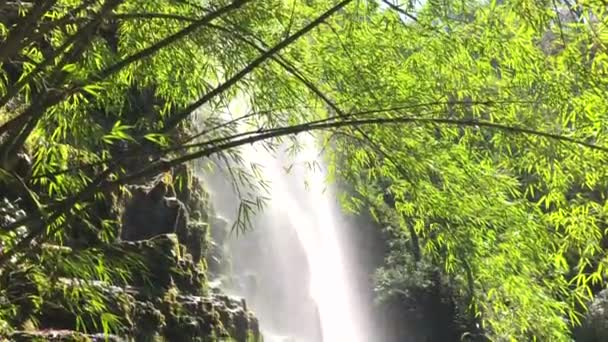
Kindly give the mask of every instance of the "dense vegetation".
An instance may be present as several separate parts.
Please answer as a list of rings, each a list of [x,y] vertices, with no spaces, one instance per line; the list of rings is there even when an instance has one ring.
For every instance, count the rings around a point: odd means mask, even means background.
[[[484,335],[491,340],[528,340],[567,341],[593,296],[603,288],[607,273],[606,243],[607,133],[608,27],[603,1],[473,1],[426,1],[166,0],[45,0],[37,1],[0,1],[0,151],[4,192],[20,201],[27,214],[2,226],[0,265],[3,276],[13,269],[26,269],[41,289],[48,285],[49,266],[85,278],[120,283],[136,261],[106,260],[107,268],[88,244],[73,259],[49,261],[43,243],[58,244],[93,230],[97,247],[114,241],[120,232],[110,209],[100,211],[100,203],[111,202],[125,191],[125,184],[139,183],[195,159],[218,155],[229,165],[236,187],[242,197],[240,229],[246,228],[249,216],[263,204],[252,190],[263,184],[242,160],[237,147],[258,141],[272,147],[286,139],[297,152],[296,134],[315,130],[327,145],[333,179],[349,185],[342,202],[347,210],[369,213],[381,224],[391,226],[398,242],[386,268],[379,273],[380,289],[392,292],[432,264],[454,285],[462,308],[478,320]],[[2,302],[0,320],[10,322],[19,311],[15,304]],[[249,115],[231,119],[229,106],[246,105]],[[105,312],[102,301],[81,311]],[[33,158],[31,170],[23,170],[27,153]],[[247,123],[252,130],[243,132],[240,123]],[[104,316],[104,326],[117,321]],[[35,308],[45,298],[32,299]]]

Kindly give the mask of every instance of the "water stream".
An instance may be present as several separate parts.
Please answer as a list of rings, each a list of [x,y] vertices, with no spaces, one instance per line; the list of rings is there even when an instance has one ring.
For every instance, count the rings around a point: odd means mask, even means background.
[[[336,197],[326,185],[323,164],[312,138],[308,137],[304,142],[304,147],[293,160],[284,153],[273,154],[258,146],[246,146],[243,154],[247,162],[254,162],[262,166],[263,177],[270,182],[268,207],[253,219],[253,231],[237,236],[232,234],[229,246],[232,262],[232,272],[239,280],[230,289],[236,295],[244,297],[259,318],[266,340],[272,342],[354,342],[369,341],[365,337],[364,311],[354,290],[352,268],[345,259],[343,227],[339,226],[341,216]],[[234,219],[237,199],[232,195],[226,179],[218,179],[217,174],[211,181],[212,200],[217,211],[229,219]],[[320,166],[310,170],[310,165]]]
[[[258,144],[241,147],[245,166],[254,162],[261,166],[261,177],[269,182],[267,207],[252,220],[253,229],[243,234],[231,234],[228,245],[231,280],[221,285],[225,290],[245,299],[260,321],[260,325],[266,342],[360,342],[373,341],[367,328],[370,320],[362,296],[356,293],[356,262],[350,262],[347,251],[349,233],[339,207],[337,198],[326,182],[325,164],[312,136],[303,134],[297,138],[303,147],[294,158],[283,151],[273,154]],[[234,192],[227,174],[205,173],[203,176],[211,193],[211,201],[216,211],[229,221],[235,221],[237,214],[238,198]],[[244,100],[232,102],[227,118],[241,116]],[[318,166],[310,170],[312,164]]]

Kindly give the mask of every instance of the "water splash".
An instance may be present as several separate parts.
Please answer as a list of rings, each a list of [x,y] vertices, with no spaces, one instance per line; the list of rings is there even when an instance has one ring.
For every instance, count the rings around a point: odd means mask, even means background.
[[[283,168],[266,151],[258,152],[254,156],[263,162],[268,178],[274,180],[272,184],[270,211],[287,217],[290,225],[297,233],[306,255],[310,270],[310,293],[318,308],[321,327],[322,341],[360,341],[361,335],[354,303],[351,282],[340,244],[335,214],[337,210],[333,195],[325,185],[325,173],[321,170],[307,171],[305,164],[322,165],[312,143],[308,140],[291,170],[291,174],[286,174]],[[309,188],[305,188],[304,179]]]
[[[346,262],[343,248],[345,243],[340,224],[341,218],[340,211],[335,194],[326,186],[324,164],[312,137],[307,135],[300,135],[299,140],[303,147],[293,159],[283,151],[272,154],[259,145],[244,146],[242,151],[246,163],[252,162],[262,166],[262,177],[270,182],[268,207],[253,220],[254,231],[234,238],[230,246],[232,261],[233,273],[244,280],[234,290],[235,294],[245,297],[259,319],[267,341],[286,342],[357,342],[370,341],[365,336],[365,314],[353,289],[353,268]],[[228,187],[226,179],[219,183],[217,178],[210,183],[214,207],[225,216],[234,218],[236,198],[226,195]]]

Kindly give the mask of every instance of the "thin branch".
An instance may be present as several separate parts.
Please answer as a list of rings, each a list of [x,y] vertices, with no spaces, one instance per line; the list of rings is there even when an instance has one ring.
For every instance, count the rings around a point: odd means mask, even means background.
[[[327,118],[311,122],[316,124],[320,123],[351,119],[359,119],[376,114],[391,112],[400,112],[406,110],[410,110],[422,107],[434,106],[452,104],[470,105],[470,102],[456,102],[452,101],[448,102],[438,102],[424,103],[391,107],[379,109],[374,109],[351,112],[347,114],[340,112],[342,114],[338,116],[331,116]],[[190,144],[185,144],[166,150],[165,153],[168,152],[192,148],[211,145],[221,143],[233,139],[251,135],[252,133],[259,132],[265,132],[274,128],[269,128],[271,129],[263,130],[259,129],[255,131],[242,132],[228,137],[222,137],[198,143]],[[472,105],[492,105],[495,103],[488,101],[481,101],[477,102],[473,102]],[[504,102],[508,104],[512,102]],[[337,107],[338,110],[341,110]]]
[[[564,4],[565,3],[573,17],[577,22],[580,22],[582,17],[582,9],[578,8],[580,9],[576,10],[574,5],[571,4],[569,0],[563,0]],[[578,6],[578,5],[576,6],[577,8]]]
[[[269,57],[289,73],[295,77],[307,87],[312,92],[320,98],[333,109],[339,111],[335,103],[331,100],[319,89],[310,81],[304,77],[300,71],[293,65],[277,54],[276,56]],[[241,35],[221,26],[211,24],[208,26],[214,28],[233,35],[233,36],[251,46],[262,53],[266,53],[265,48],[258,45],[242,35]],[[267,45],[259,38],[255,38],[264,45]]]
[[[118,158],[109,157],[111,158],[89,163],[85,163],[51,172],[41,174],[30,177],[30,179],[34,179],[47,178],[69,173],[83,170],[84,169],[91,169],[100,166],[104,166],[111,162],[119,164],[129,160],[150,156],[166,154],[172,151],[177,151],[184,148],[179,147],[173,148],[166,148],[159,151],[146,151],[142,152],[138,151],[132,155],[122,156]],[[286,110],[292,108],[281,108],[277,109],[270,109],[252,112],[234,119],[220,123],[209,128],[203,130],[186,138],[181,142],[180,147],[191,141],[220,129],[236,124],[240,121],[262,114],[269,113],[279,110]]]
[[[407,12],[397,5],[387,0],[382,0],[382,2],[388,6],[393,10],[401,14],[418,23],[419,23],[419,21],[417,17]]]
[[[563,29],[563,26],[560,13],[555,0],[552,0],[552,1],[556,15],[558,27],[559,28],[560,36],[561,39],[563,44],[563,48],[565,49],[567,45]]]
[[[117,160],[115,159],[103,160],[95,162],[82,164],[48,173],[33,176],[32,179],[36,179],[55,176],[93,167],[106,165],[113,160],[118,164],[128,160],[149,156],[154,156],[158,157],[173,152],[199,147],[206,145],[215,144],[251,134],[248,132],[238,133],[229,137],[222,137],[198,143],[186,144],[189,142],[220,129],[236,124],[241,121],[262,114],[271,113],[275,111],[282,111],[294,108],[275,108],[258,111],[255,111],[227,121],[218,124],[191,135],[180,142],[180,145],[166,148],[159,151],[137,151],[131,155],[121,157]],[[482,101],[436,101],[438,102],[421,103],[390,107],[391,108],[374,109],[352,112],[340,117],[340,119],[353,118],[361,118],[383,113],[390,111],[396,111],[413,110],[418,108],[451,105],[472,105],[489,106],[501,104],[526,103],[531,103],[527,101],[506,101],[502,102]],[[331,117],[325,120],[330,121],[338,119],[337,117]]]

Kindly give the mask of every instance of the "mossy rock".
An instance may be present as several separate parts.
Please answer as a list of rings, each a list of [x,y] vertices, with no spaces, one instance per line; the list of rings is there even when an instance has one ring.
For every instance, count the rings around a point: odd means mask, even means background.
[[[261,341],[257,319],[248,311],[244,302],[224,295],[215,294],[203,297],[177,294],[173,299],[164,301],[164,312],[167,319],[167,325],[163,334],[169,341],[235,341],[240,342]]]
[[[175,169],[173,173],[173,185],[177,198],[185,204],[193,220],[207,221],[209,218],[210,207],[209,194],[206,190],[201,180],[193,174],[193,172],[189,166],[185,164],[182,164]]]
[[[132,286],[143,288],[153,292],[162,292],[176,284],[180,290],[194,294],[202,294],[204,291],[206,280],[205,274],[192,259],[184,256],[181,250],[177,238],[174,234],[164,234],[147,240],[135,241],[124,241],[110,248],[113,253],[136,256],[142,262],[141,269],[133,271],[132,277],[133,281]]]
[[[187,235],[184,240],[183,244],[184,244],[188,253],[192,256],[192,260],[196,263],[200,262],[205,254],[208,248],[208,244],[209,226],[206,222],[198,221],[189,222],[187,229]]]
[[[58,337],[51,337],[58,341],[89,341],[93,335],[73,334],[67,332],[77,330],[78,320],[87,327],[87,331],[101,333],[101,312],[88,314],[80,312],[80,316],[68,309],[74,305],[82,309],[84,305],[65,297],[85,284],[98,298],[102,298],[107,312],[118,317],[120,323],[113,331],[126,341],[180,341],[235,341],[242,342],[255,341],[260,336],[257,320],[247,309],[245,302],[222,294],[215,290],[210,293],[206,286],[205,272],[188,257],[182,257],[176,235],[170,234],[156,237],[148,240],[123,242],[100,251],[107,253],[115,253],[114,257],[125,255],[138,255],[142,264],[141,269],[134,269],[131,286],[121,287],[98,281],[84,281],[79,279],[59,278],[53,289],[43,295],[42,305],[37,311],[30,310],[29,314],[37,324],[32,328],[42,330],[34,333],[19,332],[16,336],[25,341],[32,341],[44,332],[52,331]],[[74,252],[68,249],[48,246],[47,250],[52,254],[62,255]],[[27,290],[36,294],[35,287]]]

